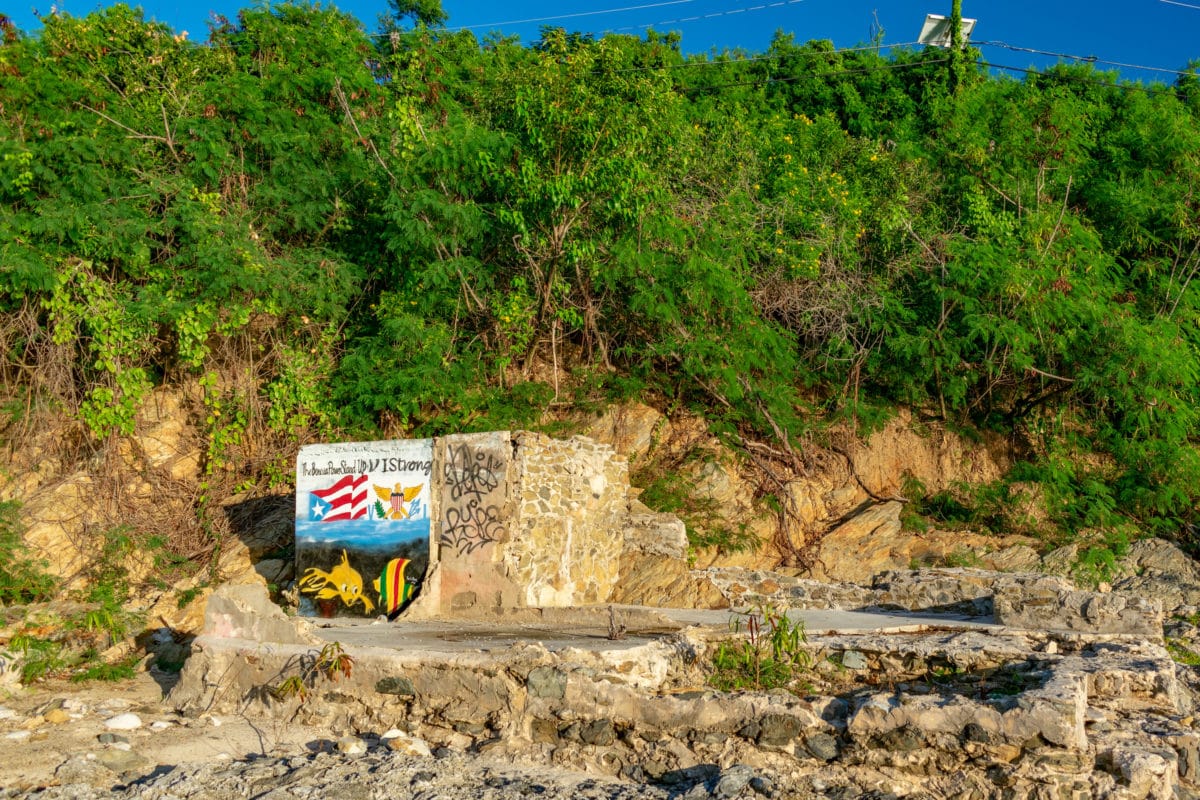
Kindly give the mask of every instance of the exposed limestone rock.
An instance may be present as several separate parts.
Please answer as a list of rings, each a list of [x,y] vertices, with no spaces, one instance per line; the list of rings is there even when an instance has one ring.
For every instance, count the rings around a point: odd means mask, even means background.
[[[1129,573],[1142,576],[1161,576],[1178,585],[1200,585],[1200,566],[1175,545],[1162,539],[1152,538],[1136,541],[1130,545],[1126,554],[1121,560]]]
[[[897,560],[903,556],[894,546],[902,541],[898,536],[901,532],[900,514],[903,504],[895,500],[873,505],[832,530],[822,539],[816,565],[811,572],[814,579],[867,583],[875,573],[892,566],[897,566]]]
[[[622,554],[620,566],[621,577],[610,598],[612,602],[627,604],[661,607],[686,607],[716,609],[729,608],[729,601],[719,588],[702,572],[691,570],[685,561],[677,559],[655,559],[634,555]]]
[[[956,568],[887,571],[877,574],[872,583],[872,605],[926,611],[962,613],[972,616],[988,616],[997,613],[993,599],[1002,594],[1018,607],[1029,598],[1036,598],[1051,594],[1072,592],[1075,587],[1064,578],[1033,573],[1000,573],[976,569]]]
[[[895,417],[865,440],[850,436],[844,449],[850,460],[855,477],[865,490],[876,498],[886,498],[901,494],[904,481],[911,477],[923,484],[926,491],[932,493],[953,488],[955,483],[963,482],[975,484],[997,480],[1002,476],[1005,463],[987,448],[971,444],[933,423],[917,424],[908,410],[900,409]]]
[[[623,547],[624,553],[639,553],[645,556],[672,559],[687,559],[688,541],[684,524],[675,516],[651,511],[637,501],[633,501],[630,512],[625,524]]]
[[[635,501],[626,525],[619,570],[620,578],[610,596],[610,601],[624,604],[666,607],[728,608],[728,602],[720,590],[703,574],[690,569],[687,560],[687,537],[683,523],[673,516],[649,511]]]
[[[1163,614],[1161,601],[1121,592],[1102,593],[1068,590],[1052,586],[1015,588],[1003,586],[997,589],[994,601],[997,622],[1017,628],[1040,630],[1065,630],[1096,633],[1133,634],[1162,637]]]
[[[45,562],[49,571],[60,578],[65,589],[79,589],[87,585],[87,570],[101,548],[96,535],[128,524],[152,531],[166,519],[188,519],[194,515],[190,497],[199,476],[200,450],[188,427],[183,397],[178,392],[157,389],[139,411],[135,436],[117,441],[86,464],[66,453],[64,432],[74,424],[64,420],[56,430],[47,430],[10,457],[6,478],[0,482],[0,499],[19,500],[25,541],[34,555]],[[131,582],[140,582],[154,571],[153,557],[135,551],[123,565]]]
[[[199,480],[201,452],[195,431],[187,425],[188,412],[181,394],[160,388],[155,390],[139,411],[137,436],[126,442],[128,459],[142,461],[152,469],[160,472],[173,481],[193,485]]]
[[[1080,549],[1079,544],[1071,543],[1047,553],[1042,559],[1041,570],[1048,574],[1067,576],[1071,575],[1079,561]]]
[[[702,687],[707,651],[734,632],[723,627],[689,630],[643,645],[557,649],[521,643],[489,652],[353,648],[354,672],[343,681],[321,683],[298,712],[301,719],[360,736],[390,727],[441,748],[470,749],[656,783],[688,796],[750,789],[753,778],[782,790],[780,797],[857,796],[871,792],[935,798],[1037,796],[1173,797],[1176,787],[1192,792],[1200,759],[1200,737],[1180,719],[1182,692],[1173,664],[1161,646],[1134,639],[992,629],[919,635],[874,634],[812,636],[802,645],[811,658],[810,687],[803,698],[783,692],[718,692]],[[290,716],[296,709],[254,689],[304,659],[305,646],[203,637],[172,699],[184,707]]]
[[[1128,575],[1114,582],[1114,590],[1160,601],[1168,615],[1191,616],[1200,606],[1200,570],[1195,562],[1174,545],[1160,539],[1148,539],[1133,543],[1122,562],[1123,571]]]
[[[640,403],[625,403],[610,406],[597,418],[586,425],[582,433],[597,442],[611,446],[617,454],[623,456],[632,464],[638,463],[654,445],[656,434],[660,439],[669,435],[669,424],[664,416],[655,409]]]
[[[928,530],[919,532],[904,529],[900,517],[904,504],[893,500],[868,506],[825,534],[816,546],[814,564],[808,576],[818,580],[851,582],[868,585],[876,574],[884,571],[910,569],[915,565],[936,566],[957,560],[995,569],[1036,569],[1039,561],[1027,538],[1016,536],[997,538],[961,531]],[[997,547],[1004,548],[992,554]]]
[[[791,511],[807,531],[816,531],[830,520],[841,518],[871,499],[853,477],[850,463],[845,457],[831,453],[815,452],[811,454],[815,467],[808,476],[788,483],[785,489],[789,497]]]
[[[262,584],[226,585],[218,588],[208,599],[205,615],[204,631],[206,635],[227,639],[239,639],[287,644],[312,644],[320,641],[309,632],[309,625],[303,619],[287,617],[271,600]]]
[[[986,554],[982,557],[983,563],[988,569],[1005,572],[1038,572],[1041,565],[1041,558],[1034,548],[1026,544],[1015,544],[1000,549],[992,553]]]
[[[25,526],[24,539],[34,556],[45,562],[49,571],[63,579],[65,589],[81,588],[85,583],[83,572],[95,551],[88,531],[108,527],[102,508],[91,501],[96,492],[93,478],[83,472],[79,472],[56,484],[42,487],[31,497],[23,499],[22,520]]]

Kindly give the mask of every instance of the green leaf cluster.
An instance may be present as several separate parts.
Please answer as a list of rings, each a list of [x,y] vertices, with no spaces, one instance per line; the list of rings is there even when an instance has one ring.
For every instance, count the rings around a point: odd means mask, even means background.
[[[131,434],[148,395],[161,384],[197,385],[205,423],[204,519],[213,497],[279,471],[260,455],[306,438],[420,434],[537,424],[547,412],[635,386],[675,406],[703,411],[720,435],[775,438],[785,451],[820,420],[847,414],[866,422],[889,404],[908,403],[924,416],[1005,433],[1024,454],[1016,477],[1042,483],[1058,526],[1189,533],[1196,521],[1200,236],[1200,100],[1192,74],[1172,85],[1132,85],[1090,66],[1062,66],[1018,80],[988,74],[938,50],[844,50],[779,34],[766,52],[684,55],[674,34],[586,36],[548,27],[534,44],[446,31],[438,2],[396,3],[380,37],[336,9],[294,2],[251,7],[214,25],[207,46],[198,47],[122,4],[81,17],[53,14],[36,37],[6,30],[0,53],[0,361],[7,384],[53,401],[98,441]]]

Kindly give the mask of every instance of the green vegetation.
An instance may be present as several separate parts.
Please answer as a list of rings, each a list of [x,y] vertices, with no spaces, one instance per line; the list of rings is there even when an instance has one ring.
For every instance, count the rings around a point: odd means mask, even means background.
[[[195,46],[122,4],[81,17],[49,14],[35,37],[0,18],[0,360],[6,417],[65,413],[80,427],[63,445],[95,454],[136,429],[138,410],[158,385],[190,386],[203,438],[203,485],[192,506],[195,527],[163,543],[173,557],[219,552],[224,529],[217,504],[235,492],[286,481],[289,446],[316,438],[418,435],[535,425],[547,414],[634,392],[702,413],[728,442],[765,441],[782,453],[830,419],[875,423],[895,403],[962,430],[995,430],[1015,442],[1023,456],[1006,480],[1038,485],[1058,536],[1130,528],[1187,538],[1198,524],[1200,375],[1199,80],[1191,69],[1172,85],[1130,85],[1091,66],[1061,66],[1017,80],[993,76],[939,49],[842,51],[779,33],[765,54],[683,55],[677,35],[591,37],[549,28],[531,45],[437,28],[447,19],[436,0],[403,0],[379,38],[336,9],[293,2],[254,6],[214,25],[208,46]],[[924,497],[922,516],[1003,529],[1003,494]],[[22,572],[33,568],[0,524],[0,600],[34,599],[49,589]],[[675,487],[650,483],[647,496],[671,504]],[[737,530],[696,544],[738,547]]]
[[[44,572],[44,566],[30,556],[22,540],[18,519],[18,504],[12,501],[0,502],[0,606],[35,602],[48,599],[56,589],[56,583],[52,577]]]
[[[1129,543],[1128,535],[1123,531],[1117,530],[1107,534],[1100,540],[1081,548],[1078,559],[1071,572],[1071,576],[1078,584],[1094,588],[1103,582],[1112,582],[1117,576],[1118,560],[1128,553]]]
[[[803,622],[790,619],[783,610],[763,606],[756,611],[735,616],[730,625],[738,633],[745,624],[746,636],[719,643],[712,656],[709,684],[722,691],[734,691],[750,689],[765,690],[797,686],[812,663],[812,655],[802,648],[806,640]]]
[[[1200,654],[1186,645],[1184,641],[1177,638],[1167,637],[1165,643],[1168,651],[1175,662],[1183,665],[1192,666],[1200,666]]]
[[[30,683],[48,675],[69,674],[72,680],[119,680],[131,677],[140,656],[132,656],[116,664],[105,663],[100,657],[101,651],[126,636],[138,619],[124,608],[129,589],[126,572],[122,564],[128,554],[129,538],[122,530],[107,532],[103,537],[104,544],[89,570],[90,588],[77,598],[82,604],[80,609],[62,617],[40,614],[36,622],[26,619],[7,643],[9,649],[22,655],[22,683]],[[28,557],[19,534],[16,503],[0,503],[0,606],[22,606],[46,601],[60,595],[58,581],[44,571],[44,566]]]
[[[668,448],[640,465],[631,476],[631,483],[643,489],[639,499],[648,506],[661,512],[676,514],[684,523],[690,547],[693,551],[705,548],[714,548],[723,553],[739,552],[753,549],[760,542],[745,524],[729,524],[720,515],[720,504],[714,497],[701,495],[694,486],[693,473],[684,470],[694,470],[700,455],[694,448],[685,448],[683,452],[672,457]]]
[[[348,679],[352,673],[354,662],[353,657],[345,652],[341,644],[336,641],[324,645],[318,652],[308,654],[300,661],[297,673],[284,678],[278,683],[267,688],[267,695],[283,702],[296,697],[302,705],[319,680],[334,682],[341,679]]]

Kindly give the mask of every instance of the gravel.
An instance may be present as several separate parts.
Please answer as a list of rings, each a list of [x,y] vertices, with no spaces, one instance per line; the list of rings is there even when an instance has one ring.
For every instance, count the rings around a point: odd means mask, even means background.
[[[150,774],[123,784],[96,784],[96,773],[75,769],[60,777],[86,781],[21,792],[0,790],[0,798],[38,798],[42,800],[98,800],[102,798],[153,798],[157,800],[214,800],[226,798],[253,797],[262,800],[283,800],[293,798],[336,798],[340,800],[392,800],[405,797],[414,800],[511,800],[515,798],[539,798],[543,800],[632,800],[636,798],[666,799],[669,793],[656,786],[623,782],[560,770],[491,763],[481,757],[455,753],[438,759],[412,758],[377,748],[366,755],[348,756],[337,753],[318,753],[306,756],[266,757],[235,761],[195,764],[173,768],[160,767]]]

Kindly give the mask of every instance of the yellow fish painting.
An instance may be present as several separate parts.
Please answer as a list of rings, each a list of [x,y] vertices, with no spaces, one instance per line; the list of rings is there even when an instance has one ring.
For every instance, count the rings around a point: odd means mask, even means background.
[[[405,506],[413,501],[420,493],[425,484],[404,488],[398,481],[391,490],[385,486],[373,485],[374,490],[380,501],[377,507],[382,512],[382,519],[404,519],[409,518],[409,513]]]
[[[358,603],[362,603],[367,614],[372,613],[376,605],[363,593],[363,581],[360,573],[350,566],[347,551],[343,549],[341,562],[327,572],[315,567],[308,568],[297,584],[300,592],[314,595],[319,599],[339,598],[348,608]]]
[[[389,561],[380,575],[373,584],[379,596],[381,609],[389,616],[403,607],[413,595],[414,585],[405,581],[405,568],[410,562],[403,558],[396,558]]]

